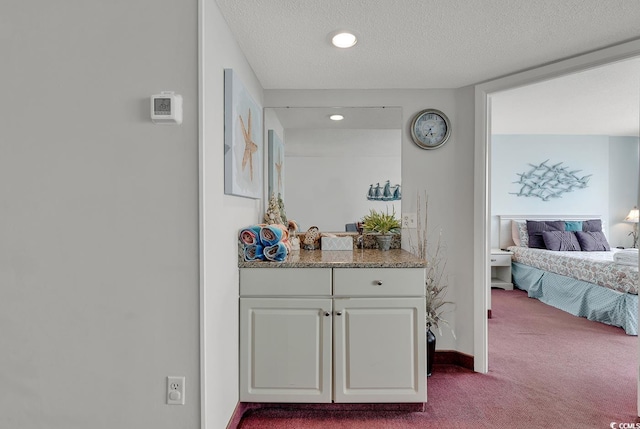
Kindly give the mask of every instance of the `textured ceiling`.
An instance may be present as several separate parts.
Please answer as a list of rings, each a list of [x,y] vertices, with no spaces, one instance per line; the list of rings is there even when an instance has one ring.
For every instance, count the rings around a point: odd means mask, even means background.
[[[220,9],[262,85],[266,89],[307,89],[453,88],[474,84],[533,67],[640,37],[640,1],[629,0],[323,0],[217,0]],[[359,42],[353,49],[343,50],[330,46],[328,34],[339,29],[350,29],[358,35]]]
[[[639,136],[640,120],[640,57],[608,65],[493,95],[491,100],[492,112],[492,134],[572,134],[595,135]]]
[[[456,88],[475,84],[623,42],[640,38],[640,1],[631,0],[237,0],[216,0],[222,13],[264,89],[345,89]],[[495,103],[501,109],[494,126],[497,133],[530,133],[533,124],[538,124],[537,133],[638,135],[638,98],[640,83],[637,64],[613,72],[609,79],[605,70],[569,77],[562,81],[545,83],[499,95]],[[341,28],[356,32],[359,42],[353,49],[341,50],[329,45],[329,34]],[[588,115],[602,110],[603,104],[607,104],[607,114],[597,119]]]
[[[402,125],[402,109],[391,107],[300,107],[291,108],[270,108],[277,116],[280,123],[284,129],[399,129]],[[333,114],[342,114],[344,119],[340,121],[333,121],[328,118]]]

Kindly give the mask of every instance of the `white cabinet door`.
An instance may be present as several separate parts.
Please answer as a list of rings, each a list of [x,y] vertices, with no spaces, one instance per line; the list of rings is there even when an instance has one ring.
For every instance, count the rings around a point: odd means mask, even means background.
[[[331,402],[331,364],[332,300],[328,298],[309,299],[287,298],[240,298],[240,401],[245,402]]]
[[[370,298],[334,299],[334,402],[426,402],[425,311],[424,298]]]

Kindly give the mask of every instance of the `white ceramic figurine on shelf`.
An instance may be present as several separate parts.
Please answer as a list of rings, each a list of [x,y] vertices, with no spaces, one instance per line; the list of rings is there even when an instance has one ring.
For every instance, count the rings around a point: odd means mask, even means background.
[[[297,235],[299,227],[298,227],[297,223],[293,220],[288,220],[289,239],[291,246],[291,250],[294,251],[299,251],[300,249],[300,240],[298,236]]]

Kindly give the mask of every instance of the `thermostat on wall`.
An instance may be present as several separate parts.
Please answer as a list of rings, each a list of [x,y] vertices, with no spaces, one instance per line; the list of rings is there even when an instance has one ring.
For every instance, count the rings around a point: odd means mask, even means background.
[[[150,104],[151,112],[151,120],[157,124],[182,124],[182,96],[174,93],[173,91],[162,91],[160,94],[152,95]]]

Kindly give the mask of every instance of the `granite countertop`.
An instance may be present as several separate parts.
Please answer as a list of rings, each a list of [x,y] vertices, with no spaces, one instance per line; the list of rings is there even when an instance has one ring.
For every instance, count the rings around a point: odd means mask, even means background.
[[[402,249],[392,249],[388,251],[382,251],[378,249],[357,249],[350,251],[299,250],[290,252],[285,261],[281,262],[253,261],[249,262],[239,259],[239,268],[422,268],[426,266],[426,262],[407,251]]]

